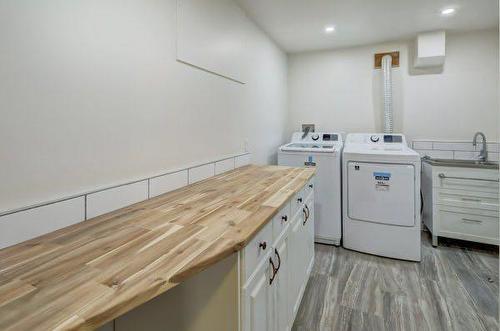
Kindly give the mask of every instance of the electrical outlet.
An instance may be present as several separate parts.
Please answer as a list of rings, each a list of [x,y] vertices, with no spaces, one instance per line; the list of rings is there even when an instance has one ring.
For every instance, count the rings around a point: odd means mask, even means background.
[[[315,125],[313,124],[302,124],[302,132],[305,132],[309,127],[309,132],[315,132]]]

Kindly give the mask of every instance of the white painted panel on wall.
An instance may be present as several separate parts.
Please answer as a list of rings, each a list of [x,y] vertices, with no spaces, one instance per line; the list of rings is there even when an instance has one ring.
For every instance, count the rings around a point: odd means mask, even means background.
[[[235,167],[235,159],[233,158],[229,158],[231,159],[222,160],[215,163],[215,174],[217,175],[223,173],[227,171],[233,170]]]
[[[196,167],[189,169],[189,183],[191,184],[208,178],[214,176],[215,172],[215,168],[214,163],[210,163],[208,164]]]
[[[181,171],[154,178],[150,179],[150,197],[154,197],[174,190],[182,187],[188,185],[188,171],[186,170]]]
[[[251,155],[249,154],[245,154],[247,155],[242,155],[235,158],[235,168],[241,167],[246,165],[250,164],[251,160],[250,159]]]
[[[46,234],[71,225],[83,221],[85,217],[85,201],[83,196],[76,198],[32,209],[0,217],[0,249],[6,247]]]
[[[87,218],[92,218],[112,211],[147,199],[148,197],[148,185],[147,180],[146,180],[106,190],[87,195]]]
[[[177,0],[177,59],[181,61],[220,75],[244,83],[245,81],[244,66],[245,48],[245,26],[248,20],[239,6],[233,0]]]

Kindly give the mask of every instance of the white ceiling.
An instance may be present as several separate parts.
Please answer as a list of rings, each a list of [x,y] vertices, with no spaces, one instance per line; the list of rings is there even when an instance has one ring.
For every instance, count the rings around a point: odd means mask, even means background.
[[[291,53],[305,51],[346,47],[410,38],[415,36],[418,32],[442,29],[449,31],[462,31],[498,27],[498,0],[236,0],[253,20],[274,39],[283,50]],[[448,17],[441,17],[440,10],[449,7],[457,8],[455,15]],[[329,35],[324,33],[324,27],[331,24],[335,25],[337,31]]]

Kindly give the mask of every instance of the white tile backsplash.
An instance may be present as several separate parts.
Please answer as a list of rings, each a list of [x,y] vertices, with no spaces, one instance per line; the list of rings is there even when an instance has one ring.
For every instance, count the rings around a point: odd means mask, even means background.
[[[499,144],[495,143],[487,143],[487,148],[488,152],[495,152],[495,153],[500,151],[499,148]]]
[[[192,168],[189,169],[189,184],[195,183],[202,180],[206,179],[215,175],[215,165],[214,163],[210,163],[208,164],[207,164]]]
[[[62,228],[147,199],[176,189],[191,183],[214,176],[216,172],[221,173],[235,168],[235,165],[242,166],[250,163],[250,154],[243,154],[219,159],[207,164],[191,168],[186,167],[173,172],[158,176],[146,178],[133,183],[110,188],[92,193],[82,193],[76,197],[67,197],[67,200],[59,200],[59,202],[46,202],[34,207],[23,208],[0,216],[0,249]]]
[[[150,179],[150,198],[169,192],[182,187],[188,185],[188,170],[184,170],[154,178]]]
[[[489,152],[488,155],[488,160],[494,162],[499,162],[500,160],[500,153]]]
[[[474,151],[474,146],[473,148],[472,142],[468,143],[464,142],[434,142],[433,145],[433,149],[438,150],[443,150],[448,151],[446,150],[461,151]]]
[[[215,163],[215,174],[217,175],[234,169],[235,165],[235,163],[234,158],[229,158],[231,159],[222,160]]]
[[[442,141],[426,139],[421,140],[414,140],[412,143],[413,148],[423,156],[429,156],[435,158],[455,159],[470,160],[477,159],[482,146],[480,143],[477,147],[472,146],[472,142],[460,141]],[[488,155],[488,160],[499,162],[499,155],[500,150],[499,143],[495,142],[487,143]]]
[[[0,249],[6,247],[37,237],[85,220],[85,200],[84,196],[35,208],[0,217]]]
[[[453,155],[454,157],[453,151],[432,150],[415,150],[422,156],[428,156],[432,158],[441,159],[453,159]]]
[[[250,156],[250,154],[246,154],[246,155],[239,156],[235,158],[235,168],[238,168],[247,165],[249,165],[251,161]]]
[[[413,149],[428,150],[432,150],[433,148],[433,142],[431,141],[414,141],[412,147],[413,145]]]
[[[138,182],[113,188],[87,195],[87,218],[92,218],[115,210],[144,200],[148,199],[148,180]]]
[[[455,151],[454,154],[454,159],[459,160],[474,160],[478,159],[479,155],[479,152],[471,152]]]

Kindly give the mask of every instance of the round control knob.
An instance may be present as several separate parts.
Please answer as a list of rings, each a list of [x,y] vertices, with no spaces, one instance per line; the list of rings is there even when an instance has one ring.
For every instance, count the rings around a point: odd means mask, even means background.
[[[376,143],[377,142],[378,142],[380,138],[377,136],[371,136],[370,139],[371,141]]]
[[[313,134],[312,136],[312,140],[317,141],[319,138],[319,134]]]

